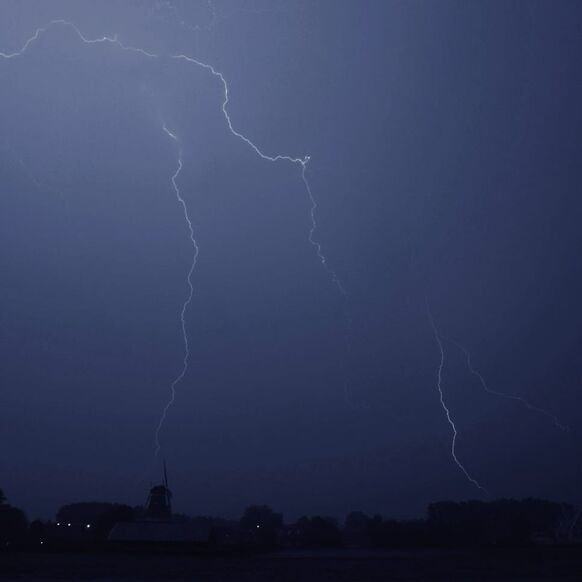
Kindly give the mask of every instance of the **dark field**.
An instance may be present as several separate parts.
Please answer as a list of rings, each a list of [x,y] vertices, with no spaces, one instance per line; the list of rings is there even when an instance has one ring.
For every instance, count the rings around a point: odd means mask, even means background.
[[[0,554],[0,580],[41,580],[147,580],[240,581],[353,581],[407,580],[464,581],[507,581],[520,580],[532,582],[556,580],[573,582],[582,580],[582,548],[538,548],[526,550],[482,551],[477,552],[461,551],[359,552],[355,551],[282,553],[238,557],[124,554]]]

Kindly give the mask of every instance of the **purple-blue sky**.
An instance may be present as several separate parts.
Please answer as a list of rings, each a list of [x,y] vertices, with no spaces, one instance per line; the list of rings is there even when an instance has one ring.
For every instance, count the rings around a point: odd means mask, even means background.
[[[162,127],[164,121],[181,142],[183,167],[177,179],[201,250],[193,276],[194,296],[185,317],[192,359],[161,433],[161,457],[167,459],[177,511],[236,516],[250,503],[268,503],[291,519],[303,513],[342,515],[355,509],[398,516],[420,515],[430,500],[481,496],[450,458],[452,432],[438,398],[437,381],[440,354],[424,304],[427,297],[444,349],[442,392],[458,431],[456,454],[467,470],[495,496],[543,496],[580,504],[580,445],[582,234],[580,220],[582,72],[579,65],[581,8],[577,2],[355,2],[323,0],[285,2],[21,1],[0,3],[0,53],[18,52],[38,28],[59,17],[74,23],[87,39],[118,35],[120,42],[162,55],[187,54],[213,66],[228,80],[232,125],[268,155],[312,156],[306,174],[318,204],[314,237],[348,293],[347,308],[309,241],[310,203],[298,164],[266,161],[230,132],[222,111],[223,86],[201,66],[168,58],[150,59],[110,43],[85,45],[70,27],[54,24],[19,57],[0,60],[0,481],[10,501],[36,515],[51,516],[62,502],[99,499],[140,504],[148,491],[156,425],[183,357],[180,315],[192,253],[186,222],[170,181],[177,164],[177,149]],[[561,431],[549,416],[484,390],[455,341],[467,348],[490,390],[519,396],[571,427]],[[349,349],[344,342],[349,317]]]

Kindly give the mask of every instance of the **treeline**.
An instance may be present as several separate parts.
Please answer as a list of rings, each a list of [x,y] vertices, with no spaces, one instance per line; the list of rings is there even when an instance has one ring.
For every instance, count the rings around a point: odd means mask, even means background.
[[[497,500],[489,502],[471,501],[462,503],[442,502],[429,505],[427,524],[430,536],[439,540],[444,544],[465,545],[518,545],[530,542],[553,542],[566,541],[576,533],[578,514],[571,505],[551,502],[546,500],[529,498],[520,501],[508,499]]]
[[[456,502],[447,501],[431,503],[428,507],[427,518],[423,520],[402,521],[383,518],[379,516],[370,517],[358,512],[351,513],[346,520],[344,537],[352,540],[354,544],[380,548],[401,547],[515,546],[539,543],[566,543],[580,538],[582,523],[578,525],[579,515],[571,505],[552,502],[541,499],[528,498],[523,500],[503,499],[486,502],[478,501]]]
[[[264,505],[249,506],[238,521],[204,516],[173,515],[172,522],[185,522],[205,528],[211,533],[208,540],[210,546],[221,547],[266,549],[283,548],[308,549],[344,547],[386,549],[394,548],[492,546],[502,547],[544,543],[567,543],[582,539],[582,519],[572,506],[539,499],[510,500],[493,501],[437,502],[429,505],[426,519],[412,520],[387,519],[379,515],[370,516],[360,512],[351,512],[341,524],[335,518],[324,516],[305,516],[292,523],[284,523],[283,515]],[[139,521],[144,517],[143,508],[120,504],[91,502],[67,504],[59,509],[54,521],[34,521],[29,524],[23,511],[10,505],[0,489],[0,546],[5,550],[14,547],[31,547],[37,549],[71,549],[81,547],[101,547],[106,544],[109,533],[116,523]]]

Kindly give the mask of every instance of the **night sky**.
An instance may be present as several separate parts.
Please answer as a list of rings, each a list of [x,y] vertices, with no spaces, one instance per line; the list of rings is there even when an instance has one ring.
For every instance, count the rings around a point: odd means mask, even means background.
[[[30,517],[50,517],[63,502],[98,500],[142,504],[165,458],[177,512],[236,517],[251,503],[267,503],[290,519],[305,514],[343,515],[355,509],[399,517],[420,516],[430,500],[485,498],[451,459],[452,433],[436,389],[440,356],[427,305],[445,353],[441,387],[457,431],[456,455],[469,473],[495,497],[539,496],[581,504],[582,280],[582,76],[579,2],[353,1],[321,0],[175,1],[0,0],[0,53],[18,53],[39,28],[60,17],[76,25],[87,40],[108,37],[165,57],[151,59],[110,42],[85,45],[70,25],[52,24],[17,57],[0,59],[0,483],[10,502],[26,509]],[[160,434],[162,449],[154,462],[154,431],[185,357],[180,318],[193,251],[182,209],[170,182],[179,162],[177,145],[163,130],[163,123],[180,139],[183,167],[176,180],[191,217],[199,252],[186,319],[191,361]],[[232,125],[268,156],[312,157],[305,172],[317,203],[315,239],[327,261],[326,271],[309,239],[311,206],[298,163],[265,160],[230,132],[222,110],[223,85],[203,67],[167,56],[186,54],[213,66],[228,82]],[[492,391],[522,397],[524,402],[486,392],[455,341],[470,351],[472,364]],[[347,297],[334,284],[330,269],[336,273]]]

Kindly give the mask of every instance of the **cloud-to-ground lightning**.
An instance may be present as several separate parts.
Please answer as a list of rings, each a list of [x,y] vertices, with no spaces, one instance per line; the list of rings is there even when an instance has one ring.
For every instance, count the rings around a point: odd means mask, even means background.
[[[317,228],[316,216],[317,204],[307,177],[307,172],[310,156],[296,157],[282,154],[270,155],[266,154],[250,139],[235,129],[228,111],[229,99],[229,87],[224,75],[209,64],[184,54],[166,54],[154,53],[142,48],[127,45],[121,42],[116,34],[112,37],[104,36],[92,39],[85,37],[75,23],[60,18],[50,21],[47,25],[37,28],[33,35],[27,39],[21,49],[11,53],[0,52],[0,59],[11,59],[20,57],[44,34],[51,28],[59,26],[71,29],[83,43],[89,45],[108,44],[116,46],[121,50],[138,54],[149,59],[164,59],[183,61],[201,68],[208,72],[221,83],[223,90],[222,112],[230,133],[251,148],[262,160],[273,163],[278,162],[287,162],[300,167],[301,176],[310,204],[310,227],[308,241],[315,249],[318,259],[330,277],[331,281],[346,301],[347,293],[336,273],[329,265],[321,245],[313,236]],[[195,266],[198,251],[186,205],[180,193],[176,180],[182,168],[181,148],[177,136],[164,125],[163,130],[177,145],[179,157],[177,170],[171,180],[176,195],[184,210],[184,214],[190,229],[190,238],[195,249],[194,259],[187,278],[190,289],[190,294],[182,309],[181,318],[185,347],[185,356],[182,371],[171,385],[171,397],[164,409],[155,433],[156,455],[160,448],[159,435],[168,411],[175,399],[175,387],[183,378],[187,372],[189,359],[188,339],[185,326],[185,313],[192,299],[193,291],[191,277]]]
[[[485,494],[488,495],[487,489],[480,484],[467,470],[457,457],[456,450],[456,444],[458,433],[455,423],[451,415],[450,410],[446,404],[442,387],[442,373],[444,368],[445,358],[445,353],[442,339],[439,333],[429,305],[428,298],[425,298],[425,303],[427,315],[440,353],[440,358],[437,373],[437,388],[439,395],[440,403],[442,408],[445,413],[446,419],[452,430],[453,434],[451,445],[451,455],[455,463],[471,483]]]
[[[163,130],[167,136],[172,139],[177,148],[178,157],[176,169],[170,180],[177,200],[180,204],[182,208],[184,217],[188,227],[189,236],[193,249],[192,261],[189,268],[186,279],[188,286],[188,295],[182,306],[180,314],[181,326],[185,351],[181,370],[177,377],[173,380],[170,386],[170,398],[163,409],[162,413],[155,432],[155,457],[159,452],[161,447],[159,436],[168,411],[175,401],[176,387],[183,379],[188,369],[190,354],[188,337],[185,318],[187,310],[192,300],[194,292],[192,280],[192,276],[196,266],[199,252],[199,248],[195,238],[193,226],[188,212],[188,208],[185,201],[182,196],[177,181],[179,175],[182,170],[182,149],[178,137],[163,124]]]
[[[468,349],[461,344],[454,340],[449,340],[465,354],[467,366],[470,373],[476,377],[485,391],[490,394],[520,403],[529,410],[545,416],[552,420],[555,426],[559,429],[566,432],[569,431],[569,427],[560,422],[557,416],[546,410],[532,404],[528,400],[521,396],[509,394],[492,389],[488,385],[484,377],[473,365],[471,355]]]

